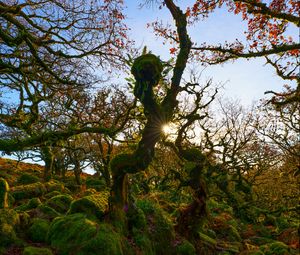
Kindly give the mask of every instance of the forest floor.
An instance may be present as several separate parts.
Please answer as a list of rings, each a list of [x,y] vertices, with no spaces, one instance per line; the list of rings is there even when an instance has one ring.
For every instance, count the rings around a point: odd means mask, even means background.
[[[203,223],[194,240],[189,240],[185,237],[179,235],[174,228],[180,209],[175,201],[167,201],[163,192],[154,192],[147,194],[136,194],[134,200],[134,206],[124,211],[128,220],[126,228],[118,222],[112,222],[108,215],[109,189],[105,187],[105,182],[98,177],[86,174],[81,175],[83,185],[76,185],[73,174],[69,174],[63,179],[58,176],[47,182],[43,182],[43,166],[35,164],[22,163],[12,160],[0,158],[0,209],[0,254],[7,255],[65,255],[69,254],[80,255],[96,254],[111,255],[153,255],[160,254],[164,255],[173,254],[185,255],[202,254],[207,255],[219,254],[228,255],[232,254],[255,255],[299,254],[299,218],[286,215],[281,215],[277,217],[261,214],[256,222],[247,222],[235,216],[232,208],[224,202],[218,202],[211,199],[207,201],[208,213],[207,220]],[[6,181],[10,187],[7,192],[2,184]],[[9,204],[3,207],[5,198]]]

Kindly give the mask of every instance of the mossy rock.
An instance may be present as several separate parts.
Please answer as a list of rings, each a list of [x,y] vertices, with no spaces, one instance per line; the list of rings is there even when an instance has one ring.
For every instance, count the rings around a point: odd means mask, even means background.
[[[26,231],[31,223],[31,216],[26,212],[20,212],[18,213],[19,217],[20,225],[21,229],[26,229]]]
[[[20,221],[19,216],[14,210],[10,209],[0,209],[0,247],[6,247],[12,244],[16,243],[17,239],[16,232],[15,234],[14,226],[19,225]]]
[[[11,209],[0,209],[0,224],[5,223],[11,224],[11,225],[15,226],[19,224],[20,222],[19,216],[17,212],[15,210]]]
[[[56,248],[60,255],[74,254],[81,255],[97,254],[101,251],[101,254],[120,255],[123,255],[121,236],[113,230],[112,226],[104,223],[98,224],[96,222],[89,220],[85,214],[78,213],[57,218],[51,223],[48,235],[48,240],[52,247]]]
[[[95,216],[99,219],[101,219],[107,211],[108,209],[108,201],[109,193],[107,192],[101,192],[99,195],[99,193],[84,197],[72,202],[69,209],[68,214],[81,213],[83,213],[89,216],[89,217],[94,218]]]
[[[14,198],[17,200],[27,199],[35,197],[39,197],[46,193],[47,191],[47,190],[44,184],[40,182],[36,182],[36,183],[26,185],[22,185],[18,186],[12,188],[11,192]]]
[[[176,254],[179,255],[196,255],[196,251],[194,247],[189,241],[185,240],[183,242],[176,247]]]
[[[26,173],[25,173],[21,175],[20,175],[17,180],[16,183],[18,185],[25,185],[34,183],[39,182],[39,178],[37,176]]]
[[[59,216],[61,216],[61,214],[59,213],[54,209],[44,204],[39,205],[35,210],[37,211],[37,213],[38,217],[41,218],[47,219],[51,220]]]
[[[89,188],[84,191],[84,196],[87,196],[92,195],[97,193],[97,190],[93,188]]]
[[[1,224],[0,225],[0,238],[1,242],[0,243],[0,247],[6,247],[10,245],[15,243],[17,239],[17,237],[15,231],[12,225],[11,224],[3,223]]]
[[[260,245],[260,250],[266,255],[286,255],[290,254],[290,248],[285,244],[281,242],[277,241],[278,242],[274,242],[261,246]]]
[[[53,255],[52,251],[50,249],[46,248],[42,248],[38,247],[29,246],[25,248],[23,252],[23,255]]]
[[[48,220],[37,218],[35,218],[31,226],[28,230],[28,234],[30,238],[33,242],[46,242],[47,238],[47,234],[49,229],[50,224]]]
[[[34,198],[30,199],[26,204],[23,204],[15,208],[16,211],[20,212],[30,210],[36,208],[41,204],[42,204],[39,198]]]
[[[61,195],[61,192],[54,190],[56,191],[52,191],[44,195],[45,198],[48,199],[49,199],[55,196]]]
[[[70,206],[70,205],[73,200],[72,196],[68,195],[59,195],[55,196],[46,201],[46,205],[54,209],[58,212],[61,213],[65,213],[69,210]]]
[[[97,191],[101,191],[105,190],[107,186],[106,187],[106,183],[104,179],[103,178],[101,179],[94,177],[88,177],[86,180],[86,187],[88,188],[95,189]]]
[[[48,194],[49,193],[55,191],[63,192],[64,190],[64,184],[61,183],[61,182],[53,180],[50,181],[45,183],[45,186]]]
[[[11,191],[13,196],[16,200],[26,199],[30,198],[43,196],[45,194],[54,191],[58,191],[62,192],[64,189],[64,185],[58,182],[54,181],[44,183],[38,182],[32,184],[24,185],[13,187]]]

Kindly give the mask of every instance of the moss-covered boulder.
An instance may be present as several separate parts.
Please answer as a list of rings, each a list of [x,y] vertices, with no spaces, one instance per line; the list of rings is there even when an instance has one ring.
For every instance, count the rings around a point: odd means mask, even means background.
[[[70,205],[73,200],[72,196],[68,195],[57,195],[47,200],[45,204],[50,207],[56,210],[57,212],[62,213],[66,213],[69,209]]]
[[[60,255],[74,254],[81,255],[89,255],[101,253],[102,254],[119,255],[123,255],[122,248],[122,239],[120,235],[113,230],[112,226],[104,223],[97,223],[88,219],[86,215],[79,213],[56,218],[51,224],[48,234],[48,240],[52,247],[56,248]]]
[[[24,185],[17,186],[12,188],[11,190],[13,197],[17,200],[26,199],[30,198],[43,196],[45,194],[53,191],[57,191],[62,192],[64,189],[64,185],[59,182],[55,181],[52,181],[44,183],[38,182],[32,184]]]
[[[34,242],[46,242],[47,238],[47,234],[49,229],[50,223],[48,220],[37,218],[35,218],[32,223],[31,227],[28,230],[28,235],[31,241],[32,240]]]
[[[10,245],[15,243],[17,240],[17,238],[14,227],[15,226],[19,225],[20,222],[18,214],[13,210],[11,209],[0,209],[0,247],[6,247]]]
[[[52,191],[44,195],[45,198],[48,199],[53,198],[51,197],[57,196],[63,194],[61,192],[54,190],[56,191]]]
[[[54,209],[44,204],[40,204],[35,210],[36,215],[40,218],[51,220],[59,216],[61,216],[61,214],[59,213]]]
[[[53,255],[52,251],[50,249],[46,248],[42,248],[38,247],[29,246],[25,248],[23,252],[23,255]]]
[[[42,204],[39,198],[33,198],[28,201],[28,202],[21,205],[15,208],[15,210],[19,212],[24,211],[30,210],[36,208],[40,205]]]
[[[86,186],[87,188],[91,188],[97,190],[97,191],[101,191],[105,190],[107,186],[106,187],[106,183],[104,179],[100,179],[95,177],[88,177],[86,180]]]
[[[4,178],[0,178],[0,209],[7,208],[8,208],[9,204],[8,197],[9,186],[7,182]]]
[[[101,219],[107,211],[108,209],[108,202],[109,192],[100,192],[102,193],[95,194],[81,198],[77,200],[72,202],[69,209],[68,214],[81,213],[87,214],[90,218],[94,218],[95,216],[99,219]]]
[[[40,182],[35,183],[26,185],[22,185],[14,187],[13,187],[11,191],[13,196],[16,200],[28,199],[30,198],[37,197],[41,196],[47,192],[47,190],[44,184]]]
[[[39,182],[39,178],[37,176],[26,173],[25,173],[21,175],[20,175],[17,180],[16,183],[18,185],[23,185],[30,184],[34,183]]]

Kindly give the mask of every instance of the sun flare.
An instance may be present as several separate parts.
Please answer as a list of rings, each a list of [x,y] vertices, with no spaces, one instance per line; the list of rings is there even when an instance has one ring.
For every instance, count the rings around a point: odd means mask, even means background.
[[[168,123],[169,124],[165,124],[162,126],[162,130],[165,135],[169,135],[174,134],[175,130],[174,126],[172,124]]]

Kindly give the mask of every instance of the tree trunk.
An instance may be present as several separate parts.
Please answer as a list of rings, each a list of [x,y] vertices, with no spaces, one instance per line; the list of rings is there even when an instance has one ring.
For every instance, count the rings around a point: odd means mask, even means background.
[[[43,178],[45,182],[50,180],[53,168],[54,156],[51,150],[51,147],[49,146],[43,146],[45,147],[41,147],[42,156],[45,163],[44,175]]]

